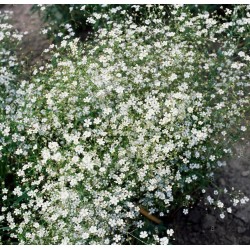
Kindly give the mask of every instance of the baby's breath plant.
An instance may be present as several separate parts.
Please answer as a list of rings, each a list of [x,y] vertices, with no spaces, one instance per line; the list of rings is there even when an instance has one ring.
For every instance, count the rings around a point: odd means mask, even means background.
[[[114,21],[118,23],[122,22],[126,14],[129,14],[137,24],[143,23],[143,21],[147,19],[149,11],[155,10],[159,12],[164,12],[165,22],[169,17],[169,5],[159,5],[155,8],[156,5],[148,4],[135,5],[129,4],[51,4],[47,5],[41,4],[32,5],[32,12],[38,12],[40,17],[46,25],[46,28],[42,30],[42,33],[47,34],[48,36],[53,38],[54,42],[60,42],[66,35],[70,37],[76,36],[85,39],[91,31],[96,31],[100,28],[108,27],[110,21]],[[226,18],[229,22],[231,17],[226,14],[234,9],[234,5],[222,5],[200,4],[198,5],[186,5],[192,14],[196,15],[202,11],[206,11],[212,14],[214,13],[217,19],[221,21]]]
[[[149,5],[113,4],[54,4],[46,5],[42,4],[32,5],[32,12],[38,12],[40,17],[46,25],[46,28],[42,30],[42,33],[47,34],[48,36],[53,38],[54,42],[60,42],[66,35],[70,37],[78,36],[85,40],[89,32],[97,31],[99,28],[108,27],[110,21],[121,22],[126,14],[130,15],[136,23],[140,23],[147,18],[149,8],[152,12],[153,5]],[[164,9],[166,18],[169,10],[168,5],[164,5],[161,10],[158,7],[158,11],[162,11]]]
[[[16,55],[12,52],[16,49],[16,45],[22,38],[22,34],[16,33],[18,32],[13,31],[12,26],[9,21],[9,18],[12,13],[8,11],[1,12],[0,10],[0,42],[1,40],[0,47],[0,98],[2,98],[6,97],[6,93],[12,88],[11,82],[12,83],[14,78],[17,73],[18,66]],[[1,109],[5,104],[3,103],[4,99],[1,99]]]
[[[15,31],[10,23],[12,12],[8,11],[0,12],[0,183],[1,191],[0,196],[4,203],[13,202],[12,198],[7,199],[3,186],[10,188],[15,185],[14,178],[12,174],[12,168],[15,164],[12,155],[13,149],[16,145],[16,134],[12,130],[12,121],[15,117],[12,117],[14,111],[12,104],[16,96],[16,91],[17,87],[16,85],[17,77],[20,72],[20,66],[16,56],[17,45],[24,35]],[[8,228],[3,221],[4,216],[1,214],[6,211],[1,201],[0,204],[0,240],[5,241],[7,237],[5,232]]]
[[[174,230],[164,223],[164,217],[168,217],[179,207],[186,215],[190,206],[195,203],[209,185],[215,172],[224,165],[222,158],[232,153],[231,144],[240,138],[246,127],[242,122],[249,107],[249,74],[250,58],[249,54],[250,14],[249,6],[241,5],[235,7],[233,12],[228,13],[231,21],[222,23],[205,11],[195,16],[184,6],[171,6],[171,19],[166,20],[160,6],[158,11],[148,10],[148,16],[143,23],[137,23],[125,12],[123,22],[110,21],[108,28],[100,28],[91,40],[83,45],[76,39],[71,40],[65,39],[57,46],[50,46],[51,62],[35,70],[29,82],[24,80],[19,84],[11,108],[13,115],[7,116],[13,126],[6,136],[1,130],[3,139],[10,135],[10,140],[19,142],[12,152],[16,163],[16,183],[13,189],[2,188],[2,204],[10,197],[15,197],[17,201],[2,206],[1,220],[7,225],[10,237],[22,244],[167,244],[173,240]],[[206,201],[219,209],[221,218],[234,211],[231,207],[248,202],[247,196],[236,194],[230,207],[218,199],[208,196]],[[149,221],[143,216],[145,210],[163,221],[160,226]],[[4,151],[9,144],[3,144]]]
[[[16,56],[17,45],[24,35],[14,31],[9,19],[13,13],[9,11],[5,11],[0,13],[0,75],[0,125],[2,134],[7,137],[11,135],[10,130],[9,124],[7,124],[7,117],[12,113],[11,104],[15,97],[15,91],[17,88],[15,82],[20,70],[20,66]],[[2,180],[8,171],[8,163],[5,164],[1,164],[0,171],[0,181]],[[0,137],[1,146],[0,147],[0,161],[6,157],[6,154],[2,154],[3,146],[8,142],[2,137]]]

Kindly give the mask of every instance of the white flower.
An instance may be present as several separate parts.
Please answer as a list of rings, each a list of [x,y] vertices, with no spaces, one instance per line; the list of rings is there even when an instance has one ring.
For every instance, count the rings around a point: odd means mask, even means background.
[[[221,201],[217,201],[217,207],[222,208],[224,207],[224,205]]]
[[[241,51],[237,54],[241,57],[244,57],[245,56],[245,52]]]
[[[97,231],[97,227],[95,226],[91,226],[89,230],[91,232],[89,233],[95,234]]]
[[[219,194],[218,190],[214,190],[214,195],[218,195]]]
[[[19,148],[20,149],[17,149],[15,153],[18,155],[21,155],[23,152],[23,150]]]
[[[177,79],[177,75],[174,73],[172,73],[169,78],[170,81],[173,81]]]
[[[10,131],[10,127],[7,126],[2,132],[4,136],[8,136]]]
[[[245,132],[247,129],[245,126],[241,126],[241,131]]]
[[[137,226],[138,228],[142,228],[144,224],[145,223],[141,220],[137,222]]]
[[[140,231],[140,238],[144,238],[143,239],[148,237],[148,233],[146,231],[142,231],[141,233]]]
[[[168,245],[169,241],[170,240],[166,237],[162,237],[164,238],[160,238],[160,245]]]
[[[225,214],[223,213],[221,213],[220,216],[221,219],[224,219],[225,218]]]
[[[213,155],[212,155],[208,158],[212,161],[213,161],[217,158]]]
[[[121,240],[121,236],[116,234],[114,238],[112,239],[116,242],[119,242]]]
[[[168,229],[167,232],[168,235],[171,236],[174,234],[174,230],[172,229]]]
[[[21,196],[22,194],[21,188],[18,186],[14,189],[13,193],[14,195]]]
[[[50,148],[53,152],[58,151],[56,150],[60,147],[59,146],[57,142],[49,142],[48,144],[49,150]]]
[[[88,239],[89,237],[89,233],[84,232],[82,235],[83,240],[84,239]]]
[[[114,205],[118,205],[117,204],[119,201],[117,197],[113,196],[110,198],[110,203]]]
[[[109,224],[111,227],[115,227],[116,225],[116,220],[115,219],[111,219],[109,220]]]

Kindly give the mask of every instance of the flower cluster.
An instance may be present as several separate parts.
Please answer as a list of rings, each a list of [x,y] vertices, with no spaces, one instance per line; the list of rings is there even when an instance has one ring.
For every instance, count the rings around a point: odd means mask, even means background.
[[[0,12],[0,54],[1,58],[0,63],[0,94],[1,106],[3,105],[4,99],[3,99],[6,95],[6,93],[13,87],[9,85],[14,79],[16,70],[18,64],[16,56],[13,53],[13,48],[15,44],[16,43],[21,40],[23,35],[16,32],[12,30],[12,26],[9,22],[9,18],[12,13],[8,11],[4,11],[6,12]]]
[[[137,23],[139,23],[147,17],[149,9],[152,12],[154,8],[154,5],[148,5],[144,4],[142,5],[120,4],[52,4],[48,5],[40,4],[36,4],[38,5],[33,5],[32,9],[34,12],[38,12],[44,23],[47,28],[42,30],[42,34],[47,34],[48,36],[53,38],[55,42],[60,41],[66,37],[71,37],[76,35],[82,37],[80,38],[85,38],[90,31],[96,31],[101,28],[105,27],[109,27],[110,22],[114,21],[118,23],[123,22],[124,18],[127,14]],[[157,11],[165,11],[166,16],[169,9],[169,5],[162,5],[156,8]]]
[[[7,117],[13,112],[11,105],[15,97],[15,92],[17,88],[16,84],[15,84],[18,72],[19,64],[16,56],[14,52],[16,45],[22,40],[23,35],[13,30],[12,26],[9,21],[9,19],[13,12],[6,11],[4,12],[0,12],[0,127],[2,136],[0,138],[0,158],[2,158],[2,153],[3,147],[7,143],[4,138],[10,136],[11,133],[9,124],[7,124]],[[5,166],[1,166],[1,177],[4,171]]]
[[[178,207],[185,207],[183,213],[188,213],[188,208],[206,188],[216,170],[222,166],[221,157],[231,153],[230,146],[237,135],[242,133],[242,119],[249,106],[249,73],[250,59],[245,38],[250,35],[250,7],[241,5],[230,14],[233,21],[221,23],[214,17],[205,12],[193,17],[186,7],[178,6],[171,7],[171,18],[166,24],[163,11],[149,11],[144,23],[138,24],[126,14],[123,23],[110,22],[110,27],[99,29],[92,41],[83,45],[77,40],[64,39],[59,46],[50,46],[51,62],[35,70],[30,81],[21,81],[14,92],[15,97],[5,109],[7,116],[6,121],[0,124],[1,148],[5,152],[0,161],[8,160],[15,170],[15,187],[2,189],[2,204],[10,197],[14,200],[12,204],[3,205],[1,220],[8,225],[12,238],[17,239],[20,244],[128,244],[141,243],[168,244],[173,236],[173,229],[166,227],[161,233],[158,226],[146,220],[141,212],[142,207],[162,219]],[[221,201],[217,201],[216,206],[231,212]]]
[[[9,161],[12,151],[12,147],[16,142],[15,138],[16,134],[12,133],[11,127],[12,125],[11,121],[15,118],[11,115],[13,115],[15,111],[13,108],[12,104],[16,96],[17,85],[16,83],[20,65],[14,52],[17,45],[22,39],[23,35],[18,32],[14,31],[9,19],[13,13],[8,11],[1,12],[0,10],[0,131],[1,129],[0,136],[0,186],[2,189],[3,182],[11,170],[12,166],[11,162]],[[2,206],[2,202],[0,202],[0,227],[4,229],[4,224],[2,224],[3,218],[4,218],[3,214],[5,210]],[[7,200],[6,191],[8,189],[3,189],[0,195],[6,205]],[[0,237],[1,241],[4,234],[1,230]]]

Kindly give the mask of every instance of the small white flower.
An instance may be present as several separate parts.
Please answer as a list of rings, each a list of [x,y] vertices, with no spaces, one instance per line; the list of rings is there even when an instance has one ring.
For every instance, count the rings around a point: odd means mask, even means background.
[[[217,207],[222,208],[224,207],[224,205],[221,201],[217,201]]]
[[[171,236],[174,234],[174,230],[172,229],[168,229],[167,232],[168,235]]]
[[[214,192],[214,195],[218,195],[218,191],[216,189]]]
[[[89,233],[86,233],[86,232],[82,234],[82,238],[84,239],[88,239],[89,237]]]
[[[114,205],[118,205],[116,204],[120,201],[117,199],[118,198],[114,196],[110,198],[110,203]]]
[[[241,131],[245,132],[247,129],[245,126],[241,126]]]
[[[113,238],[115,242],[119,242],[121,240],[121,236],[116,234],[114,238]]]
[[[192,107],[188,107],[187,111],[190,113],[193,113],[193,108]]]
[[[97,230],[96,226],[91,226],[89,230],[91,234],[92,233],[93,234],[97,232]]]
[[[174,73],[172,73],[169,78],[169,79],[171,82],[177,79],[177,75]]]
[[[141,233],[140,231],[140,238],[144,238],[143,239],[148,237],[148,233],[146,231],[142,231]]]
[[[13,193],[14,195],[21,196],[22,194],[21,188],[18,186],[14,189]]]
[[[168,245],[169,241],[170,240],[166,237],[164,237],[160,239],[160,245]]]
[[[59,147],[58,143],[56,142],[49,142],[48,147],[50,149],[55,152],[55,150],[56,152]]]
[[[208,158],[212,161],[213,161],[217,158],[213,155],[212,155]]]
[[[220,216],[221,219],[224,219],[225,218],[225,214],[223,213],[221,213]]]
[[[245,52],[241,51],[237,54],[241,57],[244,57],[245,56]]]
[[[138,228],[142,228],[144,224],[145,223],[141,220],[137,222],[137,226]]]

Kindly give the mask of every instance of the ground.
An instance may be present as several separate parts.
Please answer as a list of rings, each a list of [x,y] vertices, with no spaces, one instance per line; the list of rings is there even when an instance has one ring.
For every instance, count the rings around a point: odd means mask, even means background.
[[[173,222],[175,229],[176,244],[218,244],[216,245],[225,244],[241,244],[246,245],[250,244],[250,203],[233,209],[233,213],[223,219],[220,219],[218,213],[210,210],[206,211],[204,206],[198,205],[193,208],[187,216],[183,215],[180,210]],[[227,159],[227,166],[223,168],[218,178],[219,185],[226,187],[233,187],[237,190],[241,190],[248,197],[250,197],[250,144],[249,141],[236,144],[234,148],[236,152],[234,157]]]
[[[19,50],[19,56],[29,68],[33,66],[41,60],[41,55],[44,49],[48,48],[50,41],[46,37],[46,36],[41,34],[42,23],[37,13],[32,14],[30,10],[33,4],[28,4],[20,5],[0,5],[0,11],[8,10],[9,11],[13,11],[12,20],[12,24],[17,31],[23,32],[27,31],[29,33],[24,36],[21,46]]]
[[[192,209],[188,215],[183,215],[181,210],[178,212],[171,223],[175,231],[175,244],[250,244],[250,201],[248,204],[234,209],[232,214],[228,216],[224,219],[220,219],[218,213],[207,209],[201,205],[197,205]],[[41,55],[43,50],[47,48],[50,42],[46,37],[41,35],[40,32],[42,25],[38,15],[30,12],[31,5],[3,5],[0,10],[10,10],[14,12],[13,19],[13,24],[16,29],[23,32],[28,31],[21,46],[22,53],[18,55],[26,62],[27,66],[32,67],[37,62],[41,61]],[[227,166],[223,168],[218,178],[218,182],[223,186],[230,187],[243,191],[246,196],[250,197],[250,141],[245,139],[245,140],[235,145],[235,156],[230,159],[227,159]]]

